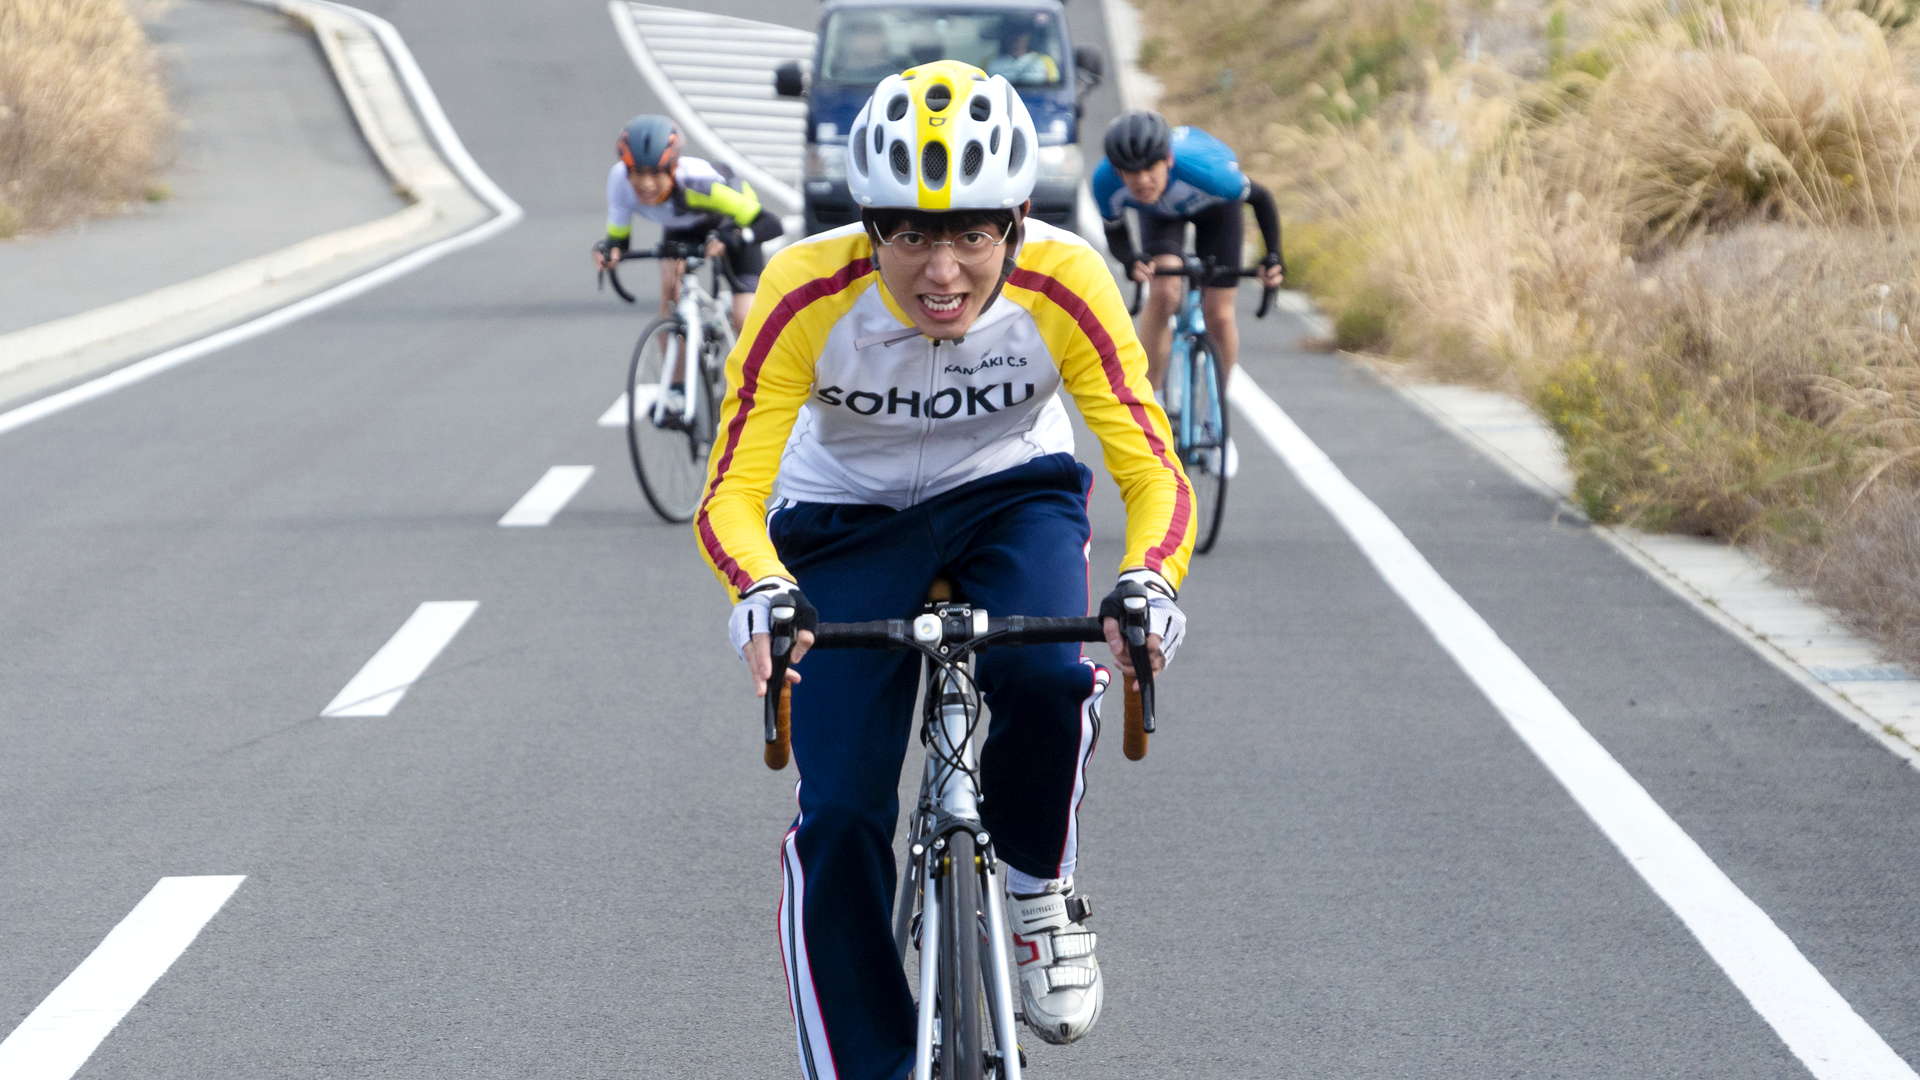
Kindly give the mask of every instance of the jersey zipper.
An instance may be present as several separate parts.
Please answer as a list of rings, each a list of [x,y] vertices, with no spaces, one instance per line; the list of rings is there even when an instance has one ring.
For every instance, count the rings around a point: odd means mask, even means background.
[[[921,404],[922,431],[917,450],[915,471],[910,491],[910,504],[916,504],[920,501],[926,448],[932,435],[934,423],[931,417],[931,403],[938,370],[938,350],[940,343],[937,339],[929,339],[929,355],[925,392]]]

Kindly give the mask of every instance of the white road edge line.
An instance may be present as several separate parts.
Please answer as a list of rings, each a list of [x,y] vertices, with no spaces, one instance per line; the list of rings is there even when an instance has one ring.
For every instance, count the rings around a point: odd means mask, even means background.
[[[124,1017],[172,965],[243,882],[244,876],[163,877],[77,968],[48,995],[0,1045],[0,1075],[10,1080],[70,1080]]]
[[[155,376],[229,346],[257,337],[353,298],[414,271],[446,255],[481,242],[518,223],[523,210],[482,172],[463,146],[406,45],[390,22],[345,4],[328,3],[332,7],[366,23],[381,40],[415,102],[421,118],[462,180],[498,215],[468,231],[413,251],[379,268],[234,327],[160,353],[59,392],[0,414],[0,435]]]
[[[1814,1076],[1822,1080],[1916,1080],[1916,1074],[1854,1010],[1761,908],[1740,890],[1565,707],[1550,690],[1446,582],[1391,520],[1372,503],[1243,370],[1233,380],[1229,397],[1299,480],[1340,524],[1382,576],[1645,881],[1677,915],[1745,997]]]
[[[739,154],[692,107],[653,57],[651,51],[640,38],[629,9],[629,0],[608,0],[608,11],[617,33],[636,67],[682,129],[764,193],[782,202],[789,210],[798,211],[802,203],[800,192],[769,174]]]
[[[384,644],[322,712],[322,718],[359,717],[381,717],[389,715],[412,686],[463,627],[479,605],[477,601],[430,601],[422,603],[388,642]]]
[[[554,466],[547,471],[497,523],[503,527],[545,527],[587,483],[594,471],[593,466]]]

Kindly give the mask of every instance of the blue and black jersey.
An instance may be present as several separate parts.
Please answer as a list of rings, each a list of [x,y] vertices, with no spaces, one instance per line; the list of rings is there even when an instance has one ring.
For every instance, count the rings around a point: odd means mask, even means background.
[[[1130,195],[1117,170],[1104,158],[1095,169],[1091,181],[1093,198],[1104,221],[1118,222],[1128,206],[1158,217],[1187,218],[1222,203],[1247,201],[1253,185],[1241,170],[1233,150],[1216,137],[1197,127],[1183,125],[1172,130],[1172,161],[1166,192],[1152,205],[1141,204]]]

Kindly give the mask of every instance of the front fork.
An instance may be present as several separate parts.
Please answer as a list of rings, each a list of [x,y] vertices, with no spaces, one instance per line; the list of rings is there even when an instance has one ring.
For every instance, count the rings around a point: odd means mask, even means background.
[[[949,859],[945,842],[913,843],[908,878],[895,919],[896,942],[903,951],[910,929],[911,881],[925,882],[921,889],[919,995],[916,1034],[916,1080],[931,1080],[936,1051],[935,1019],[940,965],[951,961],[940,953],[944,936],[939,930],[943,909],[951,892],[945,885],[953,873],[977,873],[985,909],[983,974],[986,980],[994,1050],[998,1059],[997,1080],[1021,1080],[1023,1074],[1017,1035],[1012,962],[1008,944],[1010,931],[1006,911],[1003,876],[988,833],[975,834],[977,866],[963,867]],[[958,912],[956,919],[978,918],[976,913]]]

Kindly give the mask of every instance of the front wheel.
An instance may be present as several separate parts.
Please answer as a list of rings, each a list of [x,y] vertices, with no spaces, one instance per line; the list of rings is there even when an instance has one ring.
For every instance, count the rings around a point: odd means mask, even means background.
[[[980,879],[974,838],[962,830],[949,835],[947,867],[939,880],[928,885],[943,889],[940,912],[941,956],[938,983],[939,1077],[943,1080],[986,1080],[986,1053],[983,1045],[984,1003],[980,958],[982,940]]]
[[[1188,390],[1188,441],[1181,449],[1182,462],[1195,491],[1196,554],[1208,553],[1216,542],[1224,513],[1229,478],[1228,411],[1222,390],[1222,375],[1217,358],[1217,346],[1208,335],[1198,335],[1190,340]]]
[[[627,400],[627,441],[636,477],[647,502],[664,519],[672,523],[689,521],[702,495],[708,454],[716,426],[717,400],[709,380],[689,362],[685,325],[678,317],[663,317],[650,324],[638,338],[630,363]]]

